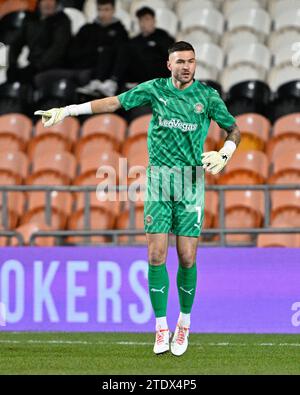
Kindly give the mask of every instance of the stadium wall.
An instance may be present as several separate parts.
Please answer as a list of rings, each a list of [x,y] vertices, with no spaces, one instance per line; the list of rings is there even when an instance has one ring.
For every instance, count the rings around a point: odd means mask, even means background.
[[[28,247],[12,248],[8,247],[0,251],[0,331],[74,331],[105,332],[153,332],[154,320],[147,289],[147,247],[92,247],[66,247],[48,248]],[[300,333],[300,249],[252,248],[198,248],[198,286],[192,314],[192,332],[203,333]],[[175,247],[170,247],[167,261],[170,280],[168,315],[169,324],[174,328],[179,310],[176,282],[177,260]]]

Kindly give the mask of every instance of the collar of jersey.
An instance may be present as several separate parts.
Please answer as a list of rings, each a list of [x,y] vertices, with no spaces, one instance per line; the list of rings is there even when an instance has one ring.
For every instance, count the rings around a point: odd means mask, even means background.
[[[188,87],[184,89],[181,90],[175,87],[172,82],[172,77],[169,77],[168,81],[168,85],[170,89],[171,89],[178,94],[183,94],[191,90],[195,87],[196,81],[195,79],[192,84]]]

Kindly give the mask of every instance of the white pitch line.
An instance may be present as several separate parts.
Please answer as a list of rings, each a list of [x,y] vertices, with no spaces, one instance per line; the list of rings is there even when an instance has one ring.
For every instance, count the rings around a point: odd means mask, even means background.
[[[112,342],[96,341],[96,342],[69,340],[34,340],[36,339],[22,340],[0,339],[0,343],[5,344],[44,344],[77,345],[114,345],[112,344],[121,345],[128,345],[145,346],[152,345],[154,342],[145,342],[123,341]],[[207,343],[195,343],[191,342],[190,345],[192,346],[207,347],[205,346],[220,347],[237,347],[242,346],[242,347],[251,345],[261,347],[300,347],[300,343],[239,343],[219,342],[215,343],[211,342]]]

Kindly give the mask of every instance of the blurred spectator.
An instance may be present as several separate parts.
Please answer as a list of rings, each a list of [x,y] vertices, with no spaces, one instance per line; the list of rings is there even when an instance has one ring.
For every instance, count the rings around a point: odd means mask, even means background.
[[[70,68],[75,69],[90,69],[90,82],[77,91],[86,94],[94,93],[94,84],[110,81],[111,85],[110,89],[115,90],[117,87],[115,81],[111,81],[111,76],[114,76],[114,71],[118,62],[120,49],[128,39],[128,34],[122,23],[114,16],[115,10],[115,0],[97,0],[98,10],[98,15],[94,22],[86,25],[82,27],[76,36],[72,41],[68,54],[68,63]]]
[[[167,32],[156,27],[155,13],[154,10],[148,7],[143,7],[136,12],[140,30],[140,34],[130,40],[128,47],[123,54],[123,61],[119,68],[117,77],[120,81],[126,79],[126,81],[139,83],[159,77],[168,77],[170,74],[167,68],[168,48],[176,41]]]
[[[22,27],[11,44],[9,54],[9,67],[7,73],[7,77],[8,81],[17,81],[21,82],[32,83],[35,75],[49,69],[62,66],[65,53],[71,37],[71,31],[70,22],[67,16],[61,10],[58,0],[40,0],[36,12],[28,15]],[[20,68],[17,62],[20,54],[24,46],[29,47],[28,66]]]
[[[93,95],[102,94],[109,96],[116,94],[117,86],[121,87],[125,82],[138,83],[160,77],[169,77],[169,71],[166,65],[168,54],[168,48],[176,41],[167,32],[156,27],[155,11],[148,7],[143,7],[137,11],[136,16],[137,16],[141,33],[128,41],[127,45],[123,45],[119,55],[119,59],[112,72],[109,80],[102,82],[101,79],[91,81],[89,85],[80,90],[81,92]]]

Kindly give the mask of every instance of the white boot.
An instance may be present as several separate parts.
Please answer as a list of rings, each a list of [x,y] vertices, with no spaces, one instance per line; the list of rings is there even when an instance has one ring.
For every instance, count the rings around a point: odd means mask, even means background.
[[[178,322],[176,328],[171,344],[171,351],[173,355],[180,356],[186,352],[188,346],[189,328],[187,327],[182,326],[181,322]]]
[[[169,346],[170,334],[169,329],[162,329],[159,327],[156,331],[156,335],[155,342],[153,350],[155,354],[160,354],[169,351]]]

